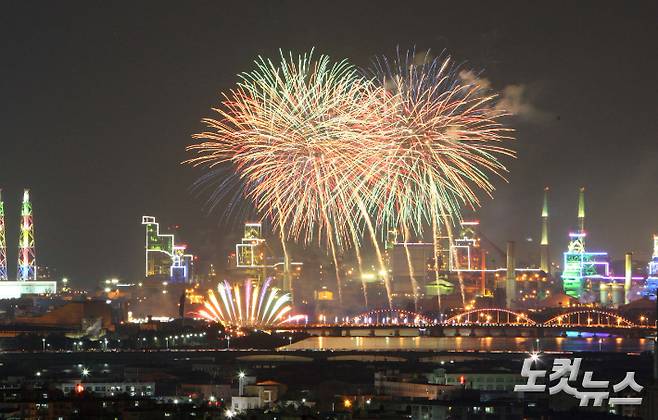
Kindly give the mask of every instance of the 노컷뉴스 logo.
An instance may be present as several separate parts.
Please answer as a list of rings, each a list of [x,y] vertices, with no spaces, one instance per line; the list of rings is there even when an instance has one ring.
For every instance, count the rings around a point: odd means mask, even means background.
[[[611,396],[610,388],[610,381],[604,380],[594,380],[594,371],[586,371],[583,376],[581,386],[569,384],[576,381],[578,377],[582,358],[566,359],[554,359],[552,370],[548,378],[548,384],[538,384],[537,380],[546,376],[547,370],[532,370],[533,363],[539,360],[538,354],[524,360],[521,376],[527,379],[527,383],[523,385],[515,385],[514,392],[544,392],[547,387],[550,395],[564,392],[580,400],[579,406],[586,407],[593,401],[593,407],[601,407],[605,399],[611,405],[640,405],[643,397],[629,397]],[[626,372],[624,379],[620,382],[612,386],[612,394],[615,395],[629,388],[638,393],[644,388],[635,381],[635,372]]]

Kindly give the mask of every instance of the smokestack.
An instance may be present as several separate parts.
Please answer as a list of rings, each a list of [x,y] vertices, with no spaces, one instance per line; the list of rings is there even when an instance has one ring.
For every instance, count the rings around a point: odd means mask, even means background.
[[[585,188],[581,186],[579,194],[578,211],[578,227],[579,233],[585,233],[585,196],[584,198]]]
[[[540,269],[544,271],[548,275],[550,275],[550,267],[551,269],[549,250],[548,221],[549,217],[548,208],[548,196],[549,188],[545,186],[544,193],[543,204],[541,216],[542,226],[541,234],[540,251]]]
[[[629,252],[625,254],[625,277],[624,288],[625,304],[628,304],[630,301],[629,296],[631,288],[632,282],[632,253]]]
[[[506,305],[508,309],[512,309],[513,301],[516,297],[516,277],[515,270],[516,266],[515,249],[515,241],[507,241],[507,268],[505,288],[506,288]]]
[[[483,246],[480,249],[481,269],[480,286],[480,290],[481,296],[485,296],[486,294],[486,253]]]

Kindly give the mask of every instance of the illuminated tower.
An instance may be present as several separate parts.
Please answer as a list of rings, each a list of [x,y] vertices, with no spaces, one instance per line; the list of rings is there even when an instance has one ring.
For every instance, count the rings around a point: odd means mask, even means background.
[[[2,200],[1,193],[0,189],[0,281],[4,280],[8,280],[7,261],[6,237],[5,230],[4,208],[4,204]]]
[[[581,186],[579,194],[578,211],[578,233],[583,234],[585,231],[584,225],[585,221],[585,197],[584,199],[585,188]]]
[[[545,273],[550,274],[550,263],[549,246],[548,223],[549,219],[548,206],[548,196],[549,188],[545,186],[544,193],[543,204],[541,216],[542,222],[541,238],[540,247],[540,267]]]
[[[29,194],[29,189],[25,189],[23,197],[21,216],[18,262],[17,279],[19,281],[36,280],[37,276],[34,229],[32,209]]]

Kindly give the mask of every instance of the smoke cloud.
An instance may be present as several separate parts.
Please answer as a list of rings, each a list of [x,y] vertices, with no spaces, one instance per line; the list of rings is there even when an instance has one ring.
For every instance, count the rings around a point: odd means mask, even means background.
[[[532,104],[529,98],[529,93],[526,85],[520,84],[511,84],[504,87],[501,91],[495,106],[496,109],[503,110],[523,120],[537,123],[544,122],[550,117],[547,113],[539,109]],[[489,79],[481,77],[471,70],[463,70],[458,74],[462,81],[469,84],[473,84],[484,90],[488,90],[493,87]]]

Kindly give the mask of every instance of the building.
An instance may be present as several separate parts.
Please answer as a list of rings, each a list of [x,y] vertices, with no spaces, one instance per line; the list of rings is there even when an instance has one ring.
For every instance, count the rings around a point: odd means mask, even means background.
[[[235,252],[229,255],[228,264],[233,278],[248,278],[255,279],[261,284],[266,278],[272,278],[276,286],[287,292],[294,293],[294,284],[298,284],[302,271],[303,263],[292,261],[288,255],[287,250],[283,250],[283,258],[276,256],[264,236],[261,222],[246,222],[244,226],[243,234],[240,243],[235,244]]]
[[[179,244],[175,242],[175,238],[173,234],[161,234],[156,218],[151,216],[142,216],[142,223],[145,227],[145,277],[158,279],[167,280],[173,283],[191,283],[193,274],[193,255],[186,253],[186,244]]]
[[[141,397],[153,397],[155,394],[155,382],[126,382],[78,381],[73,380],[65,382],[54,384],[54,388],[61,390],[65,394],[69,394],[73,392],[80,393],[84,391],[89,392],[101,397],[109,397],[126,394],[132,397],[136,396]]]
[[[485,391],[496,391],[513,392],[515,384],[526,384],[525,379],[519,374],[515,372],[499,371],[482,372],[478,371],[474,372],[469,371],[457,372],[451,372],[449,373],[442,369],[437,369],[429,380],[448,385],[462,385],[470,389]]]
[[[243,237],[241,243],[236,244],[236,267],[241,268],[254,269],[263,268],[265,257],[265,240],[262,235],[262,227],[261,223],[245,223]]]
[[[428,381],[426,377],[414,375],[403,375],[398,372],[388,373],[376,372],[374,378],[374,386],[376,394],[400,398],[418,398],[432,400],[440,399],[451,392],[456,390],[456,384],[441,384],[436,382],[432,383]]]
[[[26,295],[34,294],[41,295],[55,294],[57,291],[57,285],[55,281],[33,280],[31,281],[0,281],[0,299],[16,299]]]
[[[196,400],[196,399],[208,401],[229,401],[231,398],[231,388],[230,384],[218,384],[213,380],[199,381],[188,380],[178,384],[177,389],[177,395],[186,395]]]
[[[654,234],[653,237],[653,250],[652,259],[649,261],[647,269],[647,275],[646,286],[644,292],[645,295],[654,295],[654,296],[658,294],[658,235]]]
[[[242,375],[238,378],[240,382],[238,395],[231,398],[231,410],[237,413],[248,410],[268,407],[275,403],[286,391],[286,386],[280,383],[273,381],[256,382],[256,378],[252,376],[246,376]]]

